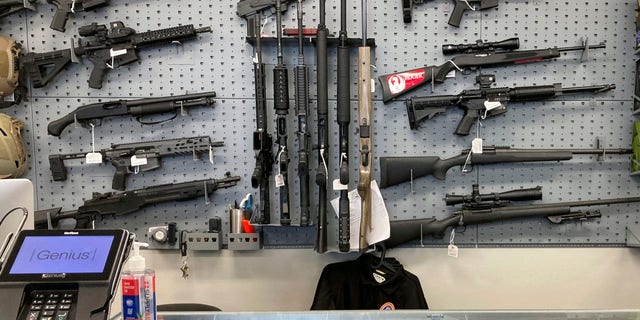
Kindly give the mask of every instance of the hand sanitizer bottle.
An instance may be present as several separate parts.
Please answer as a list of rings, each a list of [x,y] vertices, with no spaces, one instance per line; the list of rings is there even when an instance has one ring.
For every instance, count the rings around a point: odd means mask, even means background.
[[[148,247],[147,243],[134,242],[133,247],[133,254],[128,260],[129,271],[124,271],[121,278],[122,296],[122,304],[123,302],[122,312],[124,320],[156,320],[156,299],[155,272],[151,269],[146,268],[145,258],[140,255],[140,247]]]

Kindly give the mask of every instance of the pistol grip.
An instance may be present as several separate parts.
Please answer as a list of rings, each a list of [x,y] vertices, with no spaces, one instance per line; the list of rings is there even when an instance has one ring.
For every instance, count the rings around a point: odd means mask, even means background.
[[[448,24],[455,27],[459,27],[463,16],[465,11],[469,8],[467,2],[460,0],[454,0],[455,5],[449,19]]]
[[[63,160],[60,155],[50,155],[49,158],[50,168],[52,176],[54,181],[65,181],[67,178],[67,171],[65,166]]]
[[[110,69],[106,62],[98,60],[92,60],[92,64],[93,62],[94,67],[90,75],[88,82],[90,88],[97,89],[102,89],[102,84],[107,73]]]
[[[116,171],[113,178],[112,185],[112,189],[122,191],[126,189],[126,180],[128,176],[128,167],[126,166],[116,166]]]
[[[52,29],[61,32],[65,32],[67,28],[65,28],[70,10],[69,4],[65,2],[49,1],[49,3],[55,4],[57,8],[53,17],[50,27]]]
[[[479,116],[476,112],[470,111],[465,111],[464,117],[463,118],[458,125],[455,131],[453,132],[457,135],[462,135],[464,136],[469,135],[470,131],[472,127],[476,122],[478,120]]]

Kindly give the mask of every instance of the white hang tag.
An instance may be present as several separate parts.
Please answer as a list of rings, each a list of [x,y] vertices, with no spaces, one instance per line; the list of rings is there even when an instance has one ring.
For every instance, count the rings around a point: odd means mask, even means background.
[[[275,184],[277,188],[279,188],[285,186],[284,176],[281,174],[277,174],[275,177]]]
[[[376,84],[374,79],[371,79],[371,93],[375,93]]]
[[[450,244],[448,247],[448,256],[455,258],[458,258],[458,251],[459,251],[457,246],[453,244]]]
[[[147,158],[141,157],[143,158],[139,158],[134,155],[134,156],[131,157],[131,166],[137,166],[146,165],[147,163]]]
[[[485,101],[484,104],[485,110],[488,112],[494,109],[496,109],[502,107],[504,107],[503,106],[502,102],[498,101]]]
[[[127,53],[127,49],[122,49],[118,50],[110,49],[110,57],[115,57],[126,54]]]
[[[455,78],[456,76],[456,70],[453,70],[449,72],[446,76],[446,78]]]
[[[102,156],[102,154],[101,153],[91,152],[92,153],[87,153],[86,156],[85,160],[86,164],[99,164],[103,163]]]
[[[336,191],[348,190],[348,185],[342,184],[339,179],[334,179],[333,182],[333,190]]]
[[[209,146],[209,161],[212,165],[213,163],[213,159],[214,158],[213,151],[213,147],[211,146]]]
[[[482,138],[476,138],[472,141],[472,145],[471,152],[474,154],[482,154],[483,152],[483,142]]]

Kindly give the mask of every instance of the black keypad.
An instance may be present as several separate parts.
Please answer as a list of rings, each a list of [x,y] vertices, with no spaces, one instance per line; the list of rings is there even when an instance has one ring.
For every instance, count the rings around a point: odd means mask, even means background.
[[[31,301],[26,305],[26,315],[25,320],[66,320],[71,319],[70,313],[75,299],[75,293],[67,290],[62,291],[35,291],[30,294]]]

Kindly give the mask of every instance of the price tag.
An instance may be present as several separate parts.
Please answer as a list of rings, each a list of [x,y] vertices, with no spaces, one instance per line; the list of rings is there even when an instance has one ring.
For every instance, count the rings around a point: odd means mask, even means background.
[[[374,79],[371,79],[371,93],[375,93],[376,87],[376,83]]]
[[[102,156],[102,154],[100,153],[91,152],[86,154],[86,158],[85,160],[86,164],[99,164],[103,163]]]
[[[213,147],[211,146],[209,146],[209,161],[212,165],[214,163],[213,160],[214,160]]]
[[[471,150],[473,154],[482,154],[483,152],[483,140],[480,138],[475,138],[472,142],[472,146]]]
[[[348,190],[348,185],[342,184],[339,179],[334,179],[333,182],[333,190],[336,191]]]
[[[137,166],[146,165],[147,163],[147,158],[137,158],[135,155],[131,157],[131,166]]]
[[[277,188],[279,188],[285,186],[284,176],[281,174],[277,174],[275,177],[275,184]]]
[[[448,247],[448,256],[455,258],[458,258],[458,247],[456,245],[450,244]]]
[[[446,78],[455,78],[456,76],[456,70],[453,70],[449,72],[446,76]]]
[[[110,49],[110,55],[111,57],[115,57],[126,54],[127,53],[127,49],[123,49],[119,50]]]
[[[503,106],[502,102],[496,101],[485,101],[484,104],[484,106],[487,112],[492,110],[495,109],[503,107]]]

